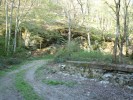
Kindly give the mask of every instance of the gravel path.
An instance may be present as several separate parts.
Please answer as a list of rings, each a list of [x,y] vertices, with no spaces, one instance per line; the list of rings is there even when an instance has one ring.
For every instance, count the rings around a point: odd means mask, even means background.
[[[32,61],[34,62],[29,62],[29,63],[22,66],[18,69],[8,73],[3,77],[0,77],[0,100],[24,100],[24,98],[22,96],[17,90],[15,86],[15,81],[16,73],[21,72],[23,70],[31,68],[32,69],[31,67],[35,66],[37,62],[41,62],[39,61]]]
[[[47,61],[41,60],[35,60],[37,61],[29,62],[29,64],[22,65],[20,69],[7,73],[7,75],[1,78],[0,79],[0,100],[24,100],[24,99],[21,95],[16,89],[14,85],[14,82],[16,73],[17,73],[25,69],[26,69],[25,79],[33,88],[35,92],[45,100],[133,100],[133,91],[131,91],[123,87],[120,87],[107,84],[103,84],[97,81],[84,78],[77,75],[70,75],[66,73],[58,71],[56,72],[51,72],[45,68],[47,67],[46,65]],[[76,85],[69,87],[65,85],[57,85],[55,86],[49,85],[42,83],[43,78],[44,79],[48,79],[65,81],[65,82],[69,81],[76,82]],[[44,66],[44,69],[41,71],[43,72],[40,76],[40,78],[37,78],[35,73],[38,68]],[[50,67],[53,68],[53,66]]]

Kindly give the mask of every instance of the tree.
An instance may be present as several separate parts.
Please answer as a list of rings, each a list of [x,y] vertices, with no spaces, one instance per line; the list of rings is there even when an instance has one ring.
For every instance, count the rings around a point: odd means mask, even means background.
[[[15,34],[14,39],[14,47],[13,51],[15,54],[16,50],[16,45],[17,39],[17,35],[19,28],[19,16],[20,4],[20,0],[18,0],[17,12],[16,19]]]
[[[5,6],[6,19],[6,27],[5,40],[5,51],[7,51],[7,47],[8,37],[8,0],[6,0],[5,3],[6,3]]]
[[[117,58],[117,47],[119,44],[120,30],[120,10],[121,4],[120,5],[121,1],[121,0],[114,0],[116,8],[116,34],[114,48],[114,60],[116,64]],[[120,61],[121,63],[121,59],[120,57]]]
[[[121,0],[114,0],[115,5],[115,9],[106,2],[107,5],[112,9],[115,14],[116,19],[115,17],[116,21],[116,27],[115,38],[114,45],[113,56],[113,60],[116,64],[117,62],[117,53],[119,44],[120,32],[120,12],[121,4]],[[118,59],[121,60],[121,59],[122,58]],[[121,62],[121,61],[120,60],[120,62]]]
[[[123,25],[124,23],[123,27],[124,25],[124,33],[121,39],[122,39],[121,42],[121,50],[120,51],[121,61],[123,61],[122,57],[123,59],[123,50],[124,42],[126,42],[126,55],[128,55],[128,25],[129,25],[128,21],[129,17],[128,10],[131,0],[125,0],[123,1],[124,7],[123,8],[124,16],[123,17],[124,21]]]
[[[90,38],[90,35],[88,23],[86,27],[86,28],[88,32],[87,34],[88,46],[90,50],[92,50]],[[87,0],[87,6],[86,4],[87,10],[87,15],[89,16],[90,11],[89,13],[90,8],[89,1]]]
[[[70,44],[71,40],[71,29],[72,25],[71,27],[72,21],[71,15],[72,16],[71,14],[72,10],[71,8],[72,6],[75,7],[73,5],[71,6],[72,2],[70,1],[65,1],[62,3],[66,3],[68,5],[62,5],[62,7],[64,11],[65,17],[67,18],[68,30],[68,44]],[[65,7],[66,6],[68,7]],[[75,17],[75,14],[74,15]]]
[[[11,36],[12,24],[12,19],[14,6],[14,0],[12,0],[11,3],[11,8],[10,15],[9,28],[8,38],[7,43],[7,55],[9,55],[10,48]]]

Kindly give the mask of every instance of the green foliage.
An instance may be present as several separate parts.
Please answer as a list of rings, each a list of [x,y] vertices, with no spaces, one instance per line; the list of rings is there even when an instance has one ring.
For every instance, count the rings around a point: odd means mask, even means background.
[[[74,86],[76,83],[74,82],[67,82],[55,80],[45,80],[47,79],[43,80],[43,84],[44,83],[48,85],[64,85],[70,87]]]
[[[64,62],[68,60],[72,60],[87,61],[99,61],[104,62],[104,61],[108,62],[112,62],[112,56],[110,54],[106,54],[99,51],[89,51],[91,52],[85,51],[80,49],[77,43],[73,42],[70,42],[72,43],[66,45],[65,47],[60,49],[57,53],[54,60],[56,61],[54,62]]]
[[[22,47],[18,47],[16,51],[17,52],[12,55],[14,58],[25,59],[31,56],[31,53],[29,51]]]
[[[0,56],[6,56],[5,47],[4,49],[5,45],[5,38],[2,36],[0,36]]]
[[[0,69],[0,77],[4,75],[5,75],[5,71],[1,71]]]
[[[71,60],[75,60],[84,61],[94,61],[107,62],[112,62],[112,56],[108,54],[105,54],[99,51],[89,51],[91,52],[81,50],[81,51],[74,53],[72,53],[71,58]]]
[[[64,38],[62,37],[64,36],[60,36],[62,35],[58,32],[53,30],[54,31],[47,31],[47,34],[45,35],[48,41],[53,41],[53,43],[58,44],[64,44],[66,42]]]
[[[64,83],[65,82],[54,80],[43,80],[43,82],[49,85],[63,85]]]
[[[90,38],[92,42],[93,41],[98,40],[96,41],[101,42],[103,40],[102,35],[102,31],[99,30],[94,28],[90,28],[90,32],[89,30],[90,34]]]
[[[109,42],[113,42],[112,41],[115,37],[115,35],[110,33],[106,33],[108,34],[104,34],[105,41]]]
[[[17,58],[10,58],[6,60],[5,63],[9,65],[16,65],[21,63],[22,62],[21,59]]]
[[[15,81],[16,88],[18,89],[23,96],[25,100],[42,100],[34,91],[32,87],[32,86],[29,85],[24,79],[24,73],[26,72],[22,71],[21,73],[18,73]]]
[[[78,52],[80,49],[78,44],[73,41],[71,43],[67,43],[64,48],[59,49],[59,50],[56,55],[54,60],[56,61],[54,62],[65,62],[65,61],[70,59],[72,53],[74,52]]]
[[[133,52],[130,56],[130,57],[133,61]]]

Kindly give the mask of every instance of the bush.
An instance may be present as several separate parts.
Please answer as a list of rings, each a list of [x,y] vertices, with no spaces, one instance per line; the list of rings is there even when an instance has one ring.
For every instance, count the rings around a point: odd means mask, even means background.
[[[16,53],[15,53],[11,56],[14,58],[19,58],[24,59],[30,57],[31,55],[30,51],[27,50],[23,47],[19,48],[17,48]]]
[[[64,48],[59,49],[59,50],[56,55],[54,60],[56,61],[54,62],[65,62],[65,61],[70,59],[71,57],[71,55],[72,53],[80,51],[80,49],[79,45],[75,42],[72,41],[72,42],[68,44],[69,43],[66,44]]]
[[[6,60],[5,63],[9,65],[13,65],[20,64],[22,62],[21,59],[15,58],[10,58]]]
[[[91,39],[90,37],[91,41],[93,41],[93,42],[97,40],[99,42],[103,41],[102,35],[102,31],[99,30],[95,28],[91,27],[90,30],[90,35]]]

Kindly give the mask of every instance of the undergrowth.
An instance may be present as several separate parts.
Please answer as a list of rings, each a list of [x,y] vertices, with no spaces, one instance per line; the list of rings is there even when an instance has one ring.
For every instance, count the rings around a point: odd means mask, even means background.
[[[83,61],[97,61],[108,62],[112,62],[112,55],[110,54],[103,53],[97,50],[95,51],[85,51],[81,49],[80,49],[78,44],[74,42],[70,42],[72,43],[66,45],[65,47],[60,49],[57,53],[55,57],[54,61],[58,63],[64,62],[68,60],[72,60]]]
[[[55,56],[55,60],[54,58],[55,62],[60,62],[58,63],[62,62],[66,62],[65,61],[70,59],[72,53],[77,52],[81,49],[80,48],[79,45],[75,42],[72,41],[71,43],[67,43],[64,48],[60,48],[56,55]]]

